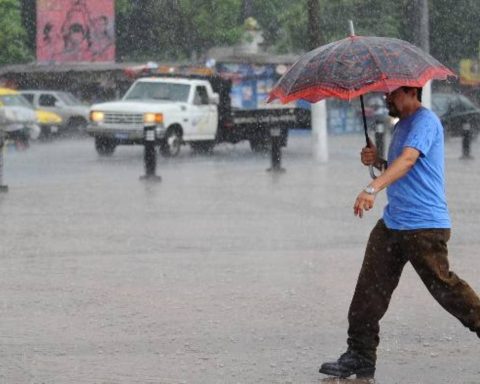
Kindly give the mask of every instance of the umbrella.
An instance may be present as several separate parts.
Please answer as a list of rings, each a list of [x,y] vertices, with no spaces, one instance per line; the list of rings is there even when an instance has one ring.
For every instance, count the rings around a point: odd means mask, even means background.
[[[434,79],[445,79],[449,76],[455,76],[453,72],[421,49],[405,41],[394,38],[352,35],[346,38],[320,47],[302,56],[284,75],[277,83],[270,93],[270,99],[278,98],[284,103],[299,99],[315,102],[330,97],[335,97],[346,100],[350,100],[369,92],[390,92],[402,86],[421,87],[428,81]]]
[[[300,99],[312,102],[316,102],[329,97],[334,97],[349,101],[356,97],[360,97],[366,142],[369,144],[363,99],[363,95],[369,92],[390,92],[402,86],[423,87],[427,81],[435,79],[444,80],[449,76],[456,76],[453,72],[427,53],[406,41],[394,38],[370,36],[358,36],[354,34],[352,22],[350,22],[350,37],[324,45],[305,54],[281,77],[272,90],[269,95],[268,101],[279,99],[283,104]]]

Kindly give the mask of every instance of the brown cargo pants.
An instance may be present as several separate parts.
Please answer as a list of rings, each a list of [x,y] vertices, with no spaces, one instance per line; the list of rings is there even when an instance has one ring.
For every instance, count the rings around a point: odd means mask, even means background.
[[[407,262],[410,262],[431,294],[441,306],[458,319],[466,327],[480,335],[480,299],[467,283],[459,278],[455,273],[449,270],[447,245],[450,235],[450,229],[391,230],[386,227],[383,220],[379,220],[370,235],[366,250],[365,255],[348,315],[349,325],[347,342],[350,349],[376,362],[376,351],[379,341],[379,322],[387,310],[393,291],[397,287],[403,268]]]

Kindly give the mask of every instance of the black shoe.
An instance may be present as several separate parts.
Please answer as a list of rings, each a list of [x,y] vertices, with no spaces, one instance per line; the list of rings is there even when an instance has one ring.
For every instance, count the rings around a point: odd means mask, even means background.
[[[373,377],[375,372],[375,364],[370,360],[352,351],[347,351],[346,353],[342,354],[336,362],[328,362],[323,364],[318,372],[328,375],[342,378],[346,378],[354,374],[358,377],[366,378]]]

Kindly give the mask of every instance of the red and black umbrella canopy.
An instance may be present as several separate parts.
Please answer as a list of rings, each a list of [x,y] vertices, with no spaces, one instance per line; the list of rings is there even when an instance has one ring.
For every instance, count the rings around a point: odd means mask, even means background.
[[[444,80],[449,76],[456,76],[453,72],[430,55],[419,48],[405,41],[393,38],[352,35],[346,38],[320,47],[305,54],[284,74],[271,91],[269,97],[270,101],[277,98],[284,103],[299,99],[315,102],[330,97],[334,97],[346,100],[350,100],[369,92],[390,92],[402,86],[421,87],[428,81],[434,79]]]

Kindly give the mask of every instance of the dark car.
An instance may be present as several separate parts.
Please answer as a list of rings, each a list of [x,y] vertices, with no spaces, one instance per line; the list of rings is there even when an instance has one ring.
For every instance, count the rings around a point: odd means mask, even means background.
[[[473,102],[464,95],[452,93],[432,93],[432,109],[440,118],[445,129],[445,134],[449,136],[457,136],[462,135],[464,124],[469,123],[471,128],[473,136],[476,137],[480,130],[480,108],[476,106]]]

